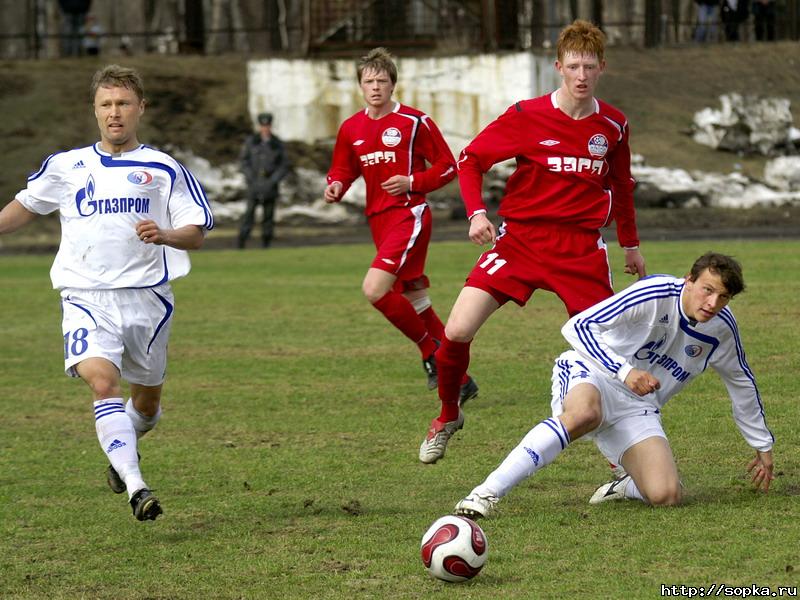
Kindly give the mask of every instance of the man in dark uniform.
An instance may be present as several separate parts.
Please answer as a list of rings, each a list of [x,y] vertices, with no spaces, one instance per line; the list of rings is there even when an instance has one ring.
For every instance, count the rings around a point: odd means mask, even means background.
[[[238,248],[244,248],[253,227],[256,207],[260,204],[263,210],[262,237],[262,247],[268,247],[273,239],[275,206],[278,196],[279,182],[285,177],[291,166],[286,156],[284,146],[281,140],[272,134],[271,127],[273,116],[269,113],[260,113],[258,117],[259,131],[246,139],[241,152],[241,167],[248,185],[248,201],[238,239]]]

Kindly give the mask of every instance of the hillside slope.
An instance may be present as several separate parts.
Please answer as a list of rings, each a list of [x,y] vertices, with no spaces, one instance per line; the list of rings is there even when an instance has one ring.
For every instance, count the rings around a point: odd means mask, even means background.
[[[631,124],[633,151],[644,156],[649,165],[729,172],[737,168],[753,178],[762,178],[764,157],[742,157],[697,145],[686,135],[694,112],[708,106],[719,106],[719,94],[735,92],[790,98],[796,123],[800,123],[800,44],[786,42],[774,44],[713,45],[645,50],[630,48],[611,48],[608,53],[608,68],[600,84],[598,96],[624,110]],[[149,104],[140,139],[159,148],[169,144],[186,148],[216,164],[235,160],[242,138],[251,125],[247,110],[246,58],[235,56],[208,57],[142,56],[124,60],[124,64],[137,68],[144,76]],[[97,132],[88,97],[90,75],[107,60],[85,58],[50,61],[0,62],[0,132],[6,149],[0,156],[0,205],[8,201],[23,186],[27,175],[38,168],[44,158],[55,151],[80,146],[95,141]],[[326,161],[325,153],[307,149],[317,163]]]

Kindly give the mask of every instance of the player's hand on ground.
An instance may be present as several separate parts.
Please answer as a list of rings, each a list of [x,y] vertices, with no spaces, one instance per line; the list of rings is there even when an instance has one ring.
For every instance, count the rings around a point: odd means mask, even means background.
[[[648,372],[634,368],[627,375],[624,382],[629,389],[638,395],[641,396],[654,392],[660,388],[660,383],[658,379]]]
[[[333,203],[339,201],[343,187],[341,182],[333,182],[326,187],[324,191],[324,198],[325,202],[329,203]]]
[[[647,275],[646,274],[645,261],[638,248],[635,249],[625,250],[625,266],[624,270],[625,274],[638,275],[639,280]]]
[[[381,183],[381,187],[390,194],[394,196],[404,193],[410,190],[411,186],[409,176],[395,175]]]
[[[477,213],[470,218],[469,239],[477,245],[494,244],[496,237],[496,231],[494,226],[488,218],[485,213]]]
[[[136,230],[138,238],[143,242],[147,244],[164,244],[166,240],[164,233],[153,220],[141,220],[136,225]]]
[[[771,482],[775,477],[773,471],[774,467],[772,453],[771,451],[756,451],[756,456],[748,465],[747,472],[751,474],[751,480],[756,490],[763,488],[764,492],[767,493]]]

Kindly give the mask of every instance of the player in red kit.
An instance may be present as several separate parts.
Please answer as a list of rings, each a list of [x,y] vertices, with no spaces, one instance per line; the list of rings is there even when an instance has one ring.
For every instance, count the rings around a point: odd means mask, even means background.
[[[463,150],[458,160],[459,184],[470,222],[469,237],[475,244],[494,244],[479,257],[452,309],[436,359],[441,410],[420,446],[419,457],[423,463],[433,463],[443,457],[450,437],[463,426],[464,418],[458,402],[459,383],[468,366],[470,344],[481,325],[509,299],[523,306],[536,289],[550,290],[562,298],[570,317],[613,294],[607,250],[599,229],[615,219],[619,244],[625,248],[625,272],[643,277],[646,273],[635,222],[627,120],[621,112],[594,97],[594,91],[604,67],[604,34],[589,22],[579,20],[566,27],[558,38],[556,67],[563,81],[552,94],[518,102],[491,123]],[[517,168],[508,180],[498,213],[505,220],[498,231],[487,217],[481,194],[483,174],[497,163],[515,157]]]
[[[432,221],[425,194],[441,187],[454,179],[456,172],[454,157],[435,123],[424,113],[394,101],[392,95],[397,79],[397,70],[390,54],[383,48],[376,48],[361,59],[357,67],[357,78],[367,107],[344,121],[338,133],[324,196],[327,203],[339,202],[356,178],[363,176],[366,186],[366,214],[377,252],[362,284],[363,293],[374,307],[419,347],[430,390],[437,388],[437,370],[433,355],[444,334],[444,326],[433,308],[428,294],[429,282],[423,271],[431,234]],[[457,400],[465,401],[477,395],[477,385],[464,373],[457,387]]]

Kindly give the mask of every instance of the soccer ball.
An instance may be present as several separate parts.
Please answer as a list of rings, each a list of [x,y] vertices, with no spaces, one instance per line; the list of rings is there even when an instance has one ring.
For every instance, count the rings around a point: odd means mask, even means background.
[[[449,515],[440,518],[433,523],[424,535],[421,542],[421,555],[423,563],[432,576],[447,582],[462,582],[475,577],[480,571],[486,561],[488,554],[488,542],[483,530],[473,521],[462,516]]]

